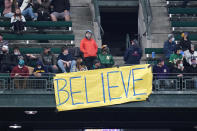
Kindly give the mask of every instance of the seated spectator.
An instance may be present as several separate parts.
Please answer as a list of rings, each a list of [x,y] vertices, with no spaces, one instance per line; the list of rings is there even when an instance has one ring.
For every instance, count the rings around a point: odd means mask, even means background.
[[[163,59],[161,59],[157,62],[159,63],[153,67],[153,72],[155,77],[153,77],[157,79],[154,81],[157,86],[160,86],[161,83],[159,82],[161,82],[168,86],[170,85],[170,82],[167,80],[158,80],[161,79],[167,79],[169,75],[169,73],[170,73],[168,68],[165,64]]]
[[[49,47],[45,47],[43,53],[41,55],[41,60],[44,65],[48,70],[48,72],[53,73],[57,73],[58,69],[58,67],[56,65],[56,60],[54,55],[51,51],[51,48]]]
[[[138,44],[136,40],[132,40],[131,43],[130,47],[127,49],[124,55],[124,60],[126,64],[130,64],[135,65],[136,64],[140,64],[140,60],[142,56],[142,51],[140,47],[139,48]]]
[[[31,2],[31,0],[24,0],[20,2],[19,1],[19,6],[23,16],[28,17],[30,17],[33,21],[37,20],[37,16],[34,14],[32,6],[33,6]]]
[[[1,73],[10,73],[12,71],[13,67],[11,60],[11,55],[9,54],[9,50],[8,46],[3,46],[2,49],[3,54],[0,54],[1,69],[1,71],[0,69]]]
[[[52,7],[53,13],[52,12],[51,16],[52,21],[57,21],[59,19],[65,19],[65,21],[70,21],[70,11],[69,13],[70,9],[70,4],[69,0],[52,0],[51,5],[51,9]]]
[[[34,69],[33,74],[35,77],[42,77],[47,76],[48,71],[47,70],[47,69],[43,64],[41,61],[37,61],[36,66]]]
[[[11,23],[12,23],[14,28],[14,32],[16,32],[18,34],[22,33],[22,32],[24,29],[24,24],[26,21],[24,17],[21,13],[20,9],[16,9],[14,16],[11,17]]]
[[[171,34],[168,35],[168,39],[169,40],[165,41],[164,45],[164,49],[163,49],[165,56],[166,59],[169,60],[171,54],[173,54],[176,48],[176,45],[174,36]]]
[[[25,56],[24,58],[23,53],[22,55],[18,47],[14,47],[13,50],[13,54],[11,55],[12,59],[11,57],[13,65],[16,66],[20,60],[24,60],[25,62]]]
[[[190,65],[192,65],[192,61],[190,60],[195,59],[197,60],[197,51],[195,51],[194,46],[195,45],[191,45],[191,48],[190,49],[185,51],[184,54],[184,58],[185,56],[186,62]]]
[[[175,53],[171,54],[170,57],[169,62],[173,64],[176,64],[178,60],[183,60],[183,55],[181,53],[182,50],[181,49],[177,47],[175,51]]]
[[[62,73],[67,73],[67,71],[74,72],[76,69],[76,62],[71,54],[70,53],[69,55],[68,48],[62,48],[62,53],[58,56],[57,61],[58,59],[57,63],[59,68],[61,69]]]
[[[103,67],[98,59],[96,59],[95,61],[94,59],[93,69],[92,67],[93,70],[98,69],[103,69],[105,67]]]
[[[83,63],[83,59],[80,57],[78,57],[76,61],[76,70],[77,72],[81,71],[85,71],[88,70],[84,62]]]
[[[2,49],[3,46],[8,46],[8,41],[3,40],[3,37],[0,33],[0,54],[3,54]]]
[[[89,70],[92,69],[93,63],[96,58],[97,60],[97,55],[98,47],[95,40],[92,37],[92,32],[93,31],[90,30],[86,31],[85,36],[86,37],[82,39],[80,45],[80,51],[84,54],[84,58],[85,62],[86,65]]]
[[[182,35],[182,37],[180,41],[180,44],[177,45],[181,48],[179,49],[182,49],[182,51],[190,50],[191,48],[191,42],[188,35],[190,35],[186,32],[184,33],[182,33],[181,37]]]
[[[22,86],[24,89],[26,86],[26,79],[29,75],[29,71],[27,67],[26,68],[24,60],[20,59],[22,60],[19,60],[18,65],[14,67],[11,73],[11,77],[17,80],[13,80],[14,82],[15,87],[18,88]]]
[[[172,73],[173,73],[178,77],[183,77],[184,73],[188,73],[187,72],[184,66],[183,65],[183,61],[181,60],[177,60],[176,63],[176,67],[175,65],[172,71]]]
[[[5,7],[3,13],[4,17],[6,17],[11,18],[14,14],[12,11],[12,6],[13,0],[5,0],[4,3],[5,6],[3,7]]]
[[[100,54],[98,54],[98,58],[103,66],[106,68],[112,67],[114,64],[113,56],[111,55],[108,47],[106,46],[108,45],[104,45],[103,44],[102,49]]]
[[[37,20],[40,21],[48,21],[49,19],[49,15],[50,9],[49,11],[50,7],[50,0],[37,0],[37,3],[35,8],[37,8],[37,12],[38,16]]]

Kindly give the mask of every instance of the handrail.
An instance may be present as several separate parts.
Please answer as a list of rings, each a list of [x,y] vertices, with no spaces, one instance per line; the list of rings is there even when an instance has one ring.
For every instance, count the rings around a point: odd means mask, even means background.
[[[94,4],[95,12],[95,16],[94,21],[97,22],[101,32],[101,36],[105,35],[104,34],[104,30],[101,25],[101,20],[100,11],[99,7],[98,0],[92,0],[93,6]]]
[[[129,34],[126,34],[126,48],[127,50],[130,46],[131,42]]]
[[[151,5],[150,4],[150,0],[140,0],[140,4],[141,2],[143,12],[145,24],[146,26],[146,30],[145,35],[146,33],[147,39],[149,39],[150,41],[151,37],[151,28],[150,27],[153,19]]]

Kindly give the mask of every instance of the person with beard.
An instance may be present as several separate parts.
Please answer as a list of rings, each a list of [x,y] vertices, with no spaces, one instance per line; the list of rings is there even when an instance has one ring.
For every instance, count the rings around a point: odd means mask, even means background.
[[[140,60],[142,56],[142,52],[141,48],[137,45],[137,41],[136,40],[132,40],[131,43],[130,47],[127,49],[124,55],[124,60],[126,64],[132,64],[133,65],[140,64]]]
[[[16,32],[18,34],[22,33],[22,32],[24,29],[24,23],[26,22],[25,18],[21,13],[20,9],[16,9],[15,12],[14,16],[11,17],[11,24],[12,24],[14,28],[14,32]]]
[[[87,30],[85,34],[85,38],[82,39],[80,45],[80,50],[84,55],[84,60],[86,65],[88,69],[88,70],[92,69],[94,60],[97,59],[97,55],[98,47],[96,42],[92,37],[92,32],[91,30]]]
[[[191,48],[185,51],[184,52],[184,56],[186,60],[186,62],[190,65],[192,65],[192,59],[196,59],[197,61],[197,51],[195,51],[194,46],[195,45],[191,45]]]
[[[0,54],[3,54],[2,49],[3,46],[8,46],[8,41],[3,40],[3,36],[4,35],[0,34]]]
[[[190,50],[191,48],[191,41],[190,41],[188,32],[184,32],[186,33],[182,33],[181,37],[182,35],[182,37],[180,41],[180,44],[177,45],[182,49],[182,51]]]
[[[10,73],[12,69],[14,66],[12,66],[11,55],[9,54],[9,50],[8,46],[3,46],[2,49],[3,54],[0,54],[1,69],[0,70],[1,73]]]

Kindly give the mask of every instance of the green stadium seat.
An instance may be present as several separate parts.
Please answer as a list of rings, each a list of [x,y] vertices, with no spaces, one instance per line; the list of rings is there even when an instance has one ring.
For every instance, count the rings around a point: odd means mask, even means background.
[[[165,0],[168,1],[185,1],[183,0]],[[192,1],[197,1],[195,0],[189,0]]]
[[[4,39],[7,40],[74,40],[75,38],[76,37],[72,34],[25,34],[21,35],[13,34],[3,34]]]
[[[171,14],[197,14],[197,8],[180,8],[172,7],[174,8],[169,8],[169,9],[168,13]]]
[[[197,27],[197,21],[172,21],[171,24],[172,27]]]
[[[155,54],[163,54],[163,48],[145,48],[145,54],[152,54],[152,52],[155,52]]]
[[[43,48],[19,48],[20,52],[23,54],[39,54],[43,52]],[[59,54],[61,52],[61,48],[51,48],[51,51],[55,54]],[[10,52],[13,52],[13,48],[12,49],[11,47]]]
[[[40,28],[40,27],[44,28],[53,27],[72,27],[72,22],[60,21],[55,22],[51,21],[37,21],[35,22],[31,21],[27,21],[25,25],[27,27],[36,27]],[[13,25],[8,21],[1,21],[0,23],[0,27],[10,27]]]

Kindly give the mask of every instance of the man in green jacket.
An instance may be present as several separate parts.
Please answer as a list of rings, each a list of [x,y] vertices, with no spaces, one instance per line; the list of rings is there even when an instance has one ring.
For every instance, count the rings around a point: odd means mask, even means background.
[[[111,55],[108,47],[106,46],[108,45],[103,45],[101,51],[102,52],[98,54],[98,58],[100,61],[103,67],[104,66],[105,68],[109,68],[113,66],[114,64],[113,56]]]

